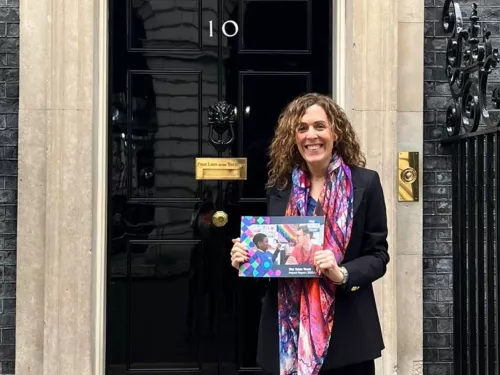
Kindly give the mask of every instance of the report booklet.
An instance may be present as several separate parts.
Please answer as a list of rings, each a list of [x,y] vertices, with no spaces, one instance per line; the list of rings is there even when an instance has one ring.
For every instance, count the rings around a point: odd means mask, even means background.
[[[270,278],[315,278],[319,277],[315,270],[314,263],[314,255],[316,251],[322,250],[324,237],[324,216],[259,216],[243,216],[241,220],[241,227],[240,240],[247,250],[250,259],[245,263],[241,264],[239,271],[239,277]]]

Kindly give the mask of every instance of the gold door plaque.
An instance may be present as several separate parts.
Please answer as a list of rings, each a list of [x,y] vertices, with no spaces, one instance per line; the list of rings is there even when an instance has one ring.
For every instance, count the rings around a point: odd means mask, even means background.
[[[398,202],[415,202],[419,201],[419,177],[418,173],[419,167],[419,152],[399,152],[398,157]]]
[[[195,176],[196,180],[247,180],[247,158],[195,158]]]

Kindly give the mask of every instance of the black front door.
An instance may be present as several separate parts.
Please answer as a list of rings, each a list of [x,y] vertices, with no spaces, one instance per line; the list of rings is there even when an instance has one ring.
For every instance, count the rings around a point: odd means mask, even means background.
[[[266,215],[265,192],[267,151],[279,113],[285,104],[297,95],[312,91],[331,94],[331,0],[306,0],[110,0],[110,40],[109,211],[106,360],[107,374],[234,373],[241,371],[259,371],[256,362],[257,331],[264,283],[249,279],[239,280],[229,261],[230,239],[239,236],[240,215]],[[247,157],[248,176],[246,181],[204,181],[195,179],[195,157]],[[235,108],[234,139],[225,150],[217,150],[211,141],[208,111],[222,101]],[[228,215],[227,225],[213,225],[213,216],[218,210]],[[231,133],[225,132],[219,137],[224,141],[231,139]]]

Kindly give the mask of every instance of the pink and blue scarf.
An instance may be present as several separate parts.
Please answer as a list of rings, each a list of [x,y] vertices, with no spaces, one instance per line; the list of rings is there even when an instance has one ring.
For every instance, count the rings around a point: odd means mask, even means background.
[[[322,365],[327,352],[334,320],[335,298],[336,286],[326,277],[307,279],[279,279],[278,286],[279,333],[280,375],[317,375]],[[330,162],[327,172],[327,177],[316,207],[315,216],[325,216],[325,232],[323,248],[331,250],[334,254],[338,264],[342,263],[351,235],[353,211],[353,188],[351,170],[336,153]],[[292,173],[292,191],[286,212],[286,216],[306,216],[310,187],[310,181],[308,175],[299,168],[295,168]]]

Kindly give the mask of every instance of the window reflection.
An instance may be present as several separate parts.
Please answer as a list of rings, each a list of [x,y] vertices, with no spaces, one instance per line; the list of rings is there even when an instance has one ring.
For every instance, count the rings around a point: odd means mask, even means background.
[[[131,0],[132,8],[130,42],[132,49],[159,50],[179,49],[182,50],[199,50],[201,41],[200,38],[201,20],[200,13],[202,0]]]

